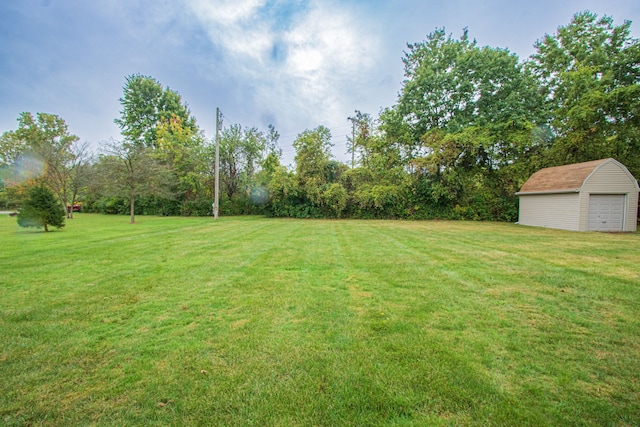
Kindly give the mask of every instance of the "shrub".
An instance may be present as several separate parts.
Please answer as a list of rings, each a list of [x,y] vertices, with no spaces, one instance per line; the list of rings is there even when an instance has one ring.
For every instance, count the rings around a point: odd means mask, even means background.
[[[49,225],[59,228],[64,227],[65,215],[65,211],[53,193],[47,188],[41,185],[32,188],[29,192],[29,197],[25,200],[17,218],[19,226],[23,227],[44,228],[45,232],[49,231],[48,228]]]

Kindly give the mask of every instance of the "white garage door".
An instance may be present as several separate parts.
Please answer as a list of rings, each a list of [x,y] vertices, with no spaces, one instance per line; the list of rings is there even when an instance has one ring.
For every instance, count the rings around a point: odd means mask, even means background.
[[[588,231],[623,231],[625,195],[589,195],[589,208]]]

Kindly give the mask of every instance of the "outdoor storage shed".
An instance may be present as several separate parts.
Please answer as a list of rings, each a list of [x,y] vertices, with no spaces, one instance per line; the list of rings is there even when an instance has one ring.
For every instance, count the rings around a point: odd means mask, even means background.
[[[612,158],[543,169],[532,175],[517,194],[519,198],[519,224],[577,231],[590,231],[625,232],[636,231],[639,187],[637,182],[625,166]]]

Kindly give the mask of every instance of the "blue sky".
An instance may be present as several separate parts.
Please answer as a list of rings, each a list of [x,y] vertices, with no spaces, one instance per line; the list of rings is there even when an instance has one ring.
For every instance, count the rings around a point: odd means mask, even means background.
[[[457,38],[466,26],[479,44],[509,49],[523,59],[533,53],[535,41],[569,23],[574,13],[585,10],[613,17],[616,25],[631,19],[634,38],[640,36],[640,3],[636,0],[475,1],[459,0],[437,1],[421,0],[335,0],[103,0],[3,0],[0,7],[0,132],[17,128],[17,117],[22,111],[56,113],[66,120],[72,132],[95,147],[110,138],[120,139],[119,129],[112,121],[118,117],[125,76],[136,73],[152,76],[163,84],[180,93],[208,138],[215,136],[215,107],[221,107],[227,125],[234,123],[266,129],[271,122],[279,132],[285,163],[290,163],[293,156],[292,142],[300,132],[323,124],[332,130],[335,157],[346,160],[346,135],[351,131],[347,118],[356,109],[376,115],[380,109],[394,105],[403,79],[402,56],[407,43],[420,41],[437,28],[443,27]]]

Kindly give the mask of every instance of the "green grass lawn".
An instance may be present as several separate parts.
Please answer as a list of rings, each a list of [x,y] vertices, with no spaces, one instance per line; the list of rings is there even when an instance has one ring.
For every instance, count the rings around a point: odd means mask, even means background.
[[[137,217],[139,224],[128,225],[128,217],[79,214],[62,230],[48,233],[18,228],[15,218],[0,217],[0,425],[283,425],[532,425],[632,426],[640,424],[640,234],[575,233],[495,223],[291,220],[255,218],[177,218]]]

